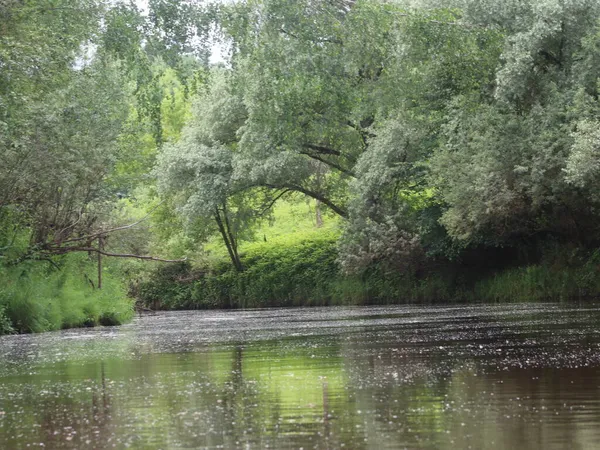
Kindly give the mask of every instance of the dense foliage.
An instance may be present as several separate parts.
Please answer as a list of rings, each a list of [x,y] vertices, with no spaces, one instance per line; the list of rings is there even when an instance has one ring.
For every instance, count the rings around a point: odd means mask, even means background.
[[[600,4],[593,0],[395,0],[242,0],[231,3],[151,0],[146,11],[126,2],[31,0],[0,5],[0,262],[4,274],[50,270],[84,272],[65,263],[70,253],[85,252],[101,266],[101,255],[152,258],[149,254],[194,259],[185,266],[147,270],[133,263],[121,265],[124,281],[144,280],[136,289],[146,301],[171,307],[252,306],[299,303],[320,297],[334,299],[335,283],[372,283],[365,301],[388,298],[423,298],[412,287],[435,286],[430,296],[470,298],[465,292],[498,292],[498,285],[514,285],[540,271],[563,285],[531,291],[531,298],[598,294],[593,281],[599,230],[600,110]],[[314,206],[316,228],[328,220],[339,227],[303,240],[290,235],[284,243],[260,241],[280,205],[305,201]],[[6,303],[0,306],[0,331],[16,326]],[[221,62],[210,61],[216,43],[228,53]],[[172,292],[163,292],[161,279],[173,281]],[[490,289],[476,288],[478,276]],[[230,260],[230,272],[220,255]]]
[[[72,256],[63,259],[61,270],[30,263],[26,263],[17,267],[5,268],[0,276],[0,334],[14,331],[23,332],[40,332],[75,327],[102,325],[115,325],[123,323],[131,319],[134,311],[131,301],[126,299],[123,285],[117,274],[112,270],[106,271],[102,290],[94,289],[89,285],[96,268],[85,258]]]
[[[119,323],[131,317],[132,302],[125,297],[125,278],[118,275],[117,264],[102,261],[103,255],[146,256],[147,244],[130,233],[130,239],[108,238],[116,228],[126,234],[130,223],[139,219],[146,206],[132,212],[133,190],[147,180],[157,146],[169,133],[176,134],[177,121],[185,114],[185,107],[171,108],[166,102],[184,89],[173,76],[168,64],[178,67],[181,80],[192,80],[203,59],[200,50],[188,65],[184,54],[173,55],[173,46],[165,42],[171,37],[173,12],[164,8],[166,2],[154,2],[151,16],[143,16],[134,5],[93,0],[59,1],[30,0],[1,2],[0,8],[0,193],[0,334],[12,331],[41,331],[84,324]],[[202,29],[198,20],[196,28],[201,35]]]
[[[578,249],[588,257],[598,243],[598,208],[595,185],[598,153],[598,45],[600,10],[597,2],[587,0],[508,2],[459,1],[455,2],[301,1],[265,0],[240,2],[221,10],[220,25],[231,46],[230,66],[213,71],[206,93],[199,97],[190,121],[184,126],[184,139],[173,143],[159,156],[157,176],[163,194],[177,196],[180,210],[188,220],[207,215],[206,205],[233,203],[238,223],[241,206],[252,208],[258,192],[268,189],[279,195],[295,192],[314,199],[344,219],[338,260],[347,274],[366,274],[375,266],[390,273],[429,273],[446,260],[465,265],[474,253],[498,259],[496,269],[549,262],[556,248]],[[511,263],[497,256],[513,248]]]

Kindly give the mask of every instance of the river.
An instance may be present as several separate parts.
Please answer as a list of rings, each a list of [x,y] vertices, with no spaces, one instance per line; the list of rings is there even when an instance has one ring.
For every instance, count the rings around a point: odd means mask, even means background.
[[[438,307],[341,307],[225,311],[170,312],[142,315],[126,326],[0,337],[0,449],[44,448],[49,449],[288,448],[347,449],[597,449],[600,445],[600,306],[593,305],[522,304]]]

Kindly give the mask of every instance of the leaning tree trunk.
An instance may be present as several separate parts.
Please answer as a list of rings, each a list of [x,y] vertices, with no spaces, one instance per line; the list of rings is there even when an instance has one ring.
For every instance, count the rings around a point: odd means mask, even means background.
[[[232,232],[230,224],[227,215],[226,205],[223,205],[221,210],[217,207],[215,210],[215,219],[233,265],[237,272],[243,272],[244,268],[238,253],[236,239]]]

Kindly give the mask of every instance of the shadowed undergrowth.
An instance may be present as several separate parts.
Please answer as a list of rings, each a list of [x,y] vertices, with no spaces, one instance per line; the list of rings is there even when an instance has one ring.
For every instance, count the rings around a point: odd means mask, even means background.
[[[600,281],[596,275],[598,271],[597,255],[593,254],[564,266],[558,266],[547,261],[526,265],[486,271],[475,271],[457,262],[445,262],[423,275],[414,270],[395,271],[385,270],[375,265],[360,275],[346,275],[340,272],[335,233],[297,235],[293,240],[289,236],[275,239],[267,244],[257,243],[247,247],[243,256],[245,272],[236,273],[225,260],[199,271],[186,264],[164,266],[152,273],[149,279],[139,284],[137,294],[139,300],[152,309],[177,309],[346,305],[454,302],[502,302],[561,301],[594,297],[600,293]]]

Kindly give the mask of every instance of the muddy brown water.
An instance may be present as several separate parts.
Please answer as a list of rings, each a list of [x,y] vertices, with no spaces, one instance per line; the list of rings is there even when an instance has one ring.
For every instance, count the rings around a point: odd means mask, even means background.
[[[320,308],[158,313],[139,317],[126,326],[71,330],[37,335],[0,337],[0,449],[44,448],[48,449],[293,448],[342,449],[600,449],[600,305],[571,305],[538,304],[490,306]]]

